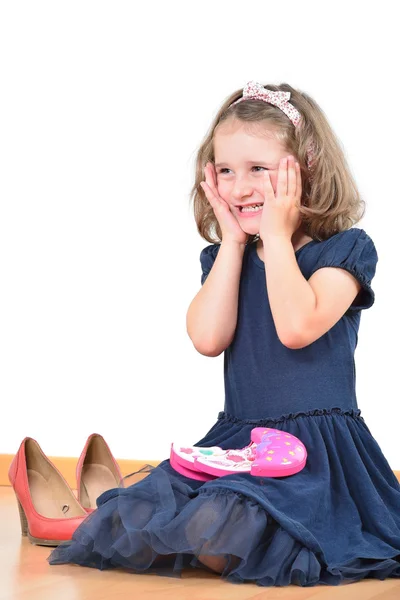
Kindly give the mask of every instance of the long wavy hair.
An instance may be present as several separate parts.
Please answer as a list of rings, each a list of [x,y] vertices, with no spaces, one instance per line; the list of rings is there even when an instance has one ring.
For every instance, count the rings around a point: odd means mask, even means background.
[[[195,182],[190,193],[197,229],[201,236],[210,243],[220,243],[222,239],[222,232],[213,210],[200,184],[204,179],[204,168],[208,161],[215,162],[213,139],[218,126],[232,119],[240,122],[265,126],[286,149],[288,153],[293,154],[300,164],[302,183],[302,193],[300,210],[303,232],[315,240],[322,241],[339,232],[349,229],[362,218],[365,212],[365,201],[361,198],[347,162],[340,142],[333,131],[323,111],[309,95],[292,87],[288,84],[284,83],[278,85],[264,85],[268,90],[290,92],[290,103],[294,105],[302,116],[299,125],[295,127],[288,117],[277,107],[261,100],[245,100],[233,106],[230,105],[242,96],[243,90],[239,89],[227,98],[217,113],[197,153],[195,171]],[[314,156],[311,173],[307,166],[307,148],[313,144]],[[248,234],[247,244],[252,243],[259,238],[259,234]]]

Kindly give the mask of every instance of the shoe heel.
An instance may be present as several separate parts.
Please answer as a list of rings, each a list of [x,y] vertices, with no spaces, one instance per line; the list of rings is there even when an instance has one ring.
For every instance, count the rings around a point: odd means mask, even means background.
[[[21,527],[21,532],[22,536],[27,536],[28,534],[28,524],[26,516],[23,508],[20,502],[17,497],[17,502],[19,511]]]

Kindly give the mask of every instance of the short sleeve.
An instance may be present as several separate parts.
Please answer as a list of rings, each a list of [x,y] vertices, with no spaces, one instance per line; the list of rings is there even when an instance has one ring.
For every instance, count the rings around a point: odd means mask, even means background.
[[[214,263],[216,257],[220,248],[220,244],[212,244],[205,247],[201,252],[200,257],[200,261],[202,270],[201,281],[201,285],[203,285]]]
[[[373,241],[363,229],[357,228],[353,228],[336,234],[324,242],[320,253],[315,264],[312,268],[310,276],[316,271],[321,268],[328,267],[336,267],[344,269],[351,273],[361,283],[362,288],[350,307],[348,311],[357,311],[371,307],[374,303],[375,299],[375,294],[371,287],[371,282],[375,274],[378,257],[376,249]]]

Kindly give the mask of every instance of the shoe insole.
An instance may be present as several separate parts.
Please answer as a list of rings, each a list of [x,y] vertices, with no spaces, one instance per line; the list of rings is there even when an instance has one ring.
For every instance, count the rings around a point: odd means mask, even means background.
[[[118,487],[118,483],[109,468],[104,465],[92,463],[93,464],[88,464],[83,467],[81,477],[81,482],[89,500],[89,504],[88,508],[96,508],[96,500],[101,494],[107,490]]]
[[[61,519],[81,515],[81,513],[77,513],[75,505],[70,495],[66,494],[60,483],[56,478],[47,480],[39,472],[32,469],[27,469],[28,478],[28,482],[33,504],[36,511],[43,516],[49,518]]]

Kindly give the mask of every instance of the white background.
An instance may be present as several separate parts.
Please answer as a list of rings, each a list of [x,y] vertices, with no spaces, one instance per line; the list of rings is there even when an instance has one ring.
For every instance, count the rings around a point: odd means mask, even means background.
[[[397,445],[400,413],[398,276],[399,270],[399,121],[398,34],[393,2],[361,2],[325,4],[320,2],[216,1],[189,2],[42,1],[1,3],[0,8],[0,283],[0,402],[0,453],[15,453],[24,436],[34,437],[48,455],[78,456],[90,432],[102,433],[117,458],[168,459],[171,440],[195,443],[211,428],[224,404],[223,355],[211,359],[196,352],[186,332],[186,309],[200,288],[200,250],[209,243],[198,235],[188,194],[194,181],[194,160],[200,143],[222,101],[252,78],[265,84],[287,82],[312,96],[322,108],[345,149],[348,162],[367,206],[366,217],[355,226],[364,228],[376,244],[379,260],[373,286],[377,298],[372,308],[362,312],[356,359],[358,403],[364,417],[393,469],[400,469],[400,455]]]

